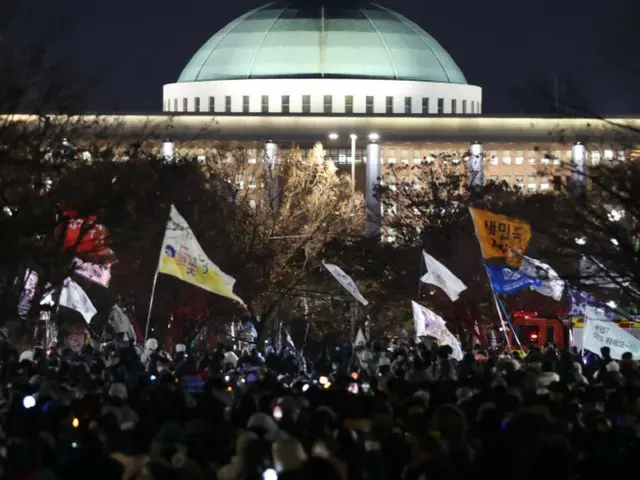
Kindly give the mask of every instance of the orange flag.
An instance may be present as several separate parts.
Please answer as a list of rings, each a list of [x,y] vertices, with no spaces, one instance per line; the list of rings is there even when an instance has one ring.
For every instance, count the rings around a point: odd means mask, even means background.
[[[495,259],[504,258],[507,265],[513,268],[519,268],[531,237],[531,227],[529,223],[521,220],[511,218],[484,210],[474,208],[470,208],[477,238],[479,242],[484,259]]]

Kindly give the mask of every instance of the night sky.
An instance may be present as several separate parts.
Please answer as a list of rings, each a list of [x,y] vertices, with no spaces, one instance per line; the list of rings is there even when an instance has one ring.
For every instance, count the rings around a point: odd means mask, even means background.
[[[552,84],[553,77],[558,79],[558,94],[572,99],[576,96],[590,103],[590,108],[602,114],[640,114],[640,97],[636,93],[640,75],[621,65],[631,57],[635,47],[629,44],[640,36],[640,28],[634,32],[629,23],[632,0],[484,0],[381,0],[380,3],[410,18],[436,38],[451,55],[465,74],[469,82],[484,87],[484,114],[514,114],[541,113],[546,102],[521,92]],[[34,4],[64,4],[68,27],[60,41],[73,61],[100,80],[95,90],[92,106],[96,111],[157,112],[162,108],[162,84],[174,82],[193,53],[213,34],[231,20],[248,10],[266,3],[259,0],[222,1],[218,0],[112,0],[108,2],[69,0],[54,2],[50,0],[27,0]]]

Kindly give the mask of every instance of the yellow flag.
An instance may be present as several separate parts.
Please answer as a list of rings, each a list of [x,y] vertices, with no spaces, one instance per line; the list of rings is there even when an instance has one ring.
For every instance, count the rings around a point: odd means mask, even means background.
[[[515,268],[519,268],[531,237],[531,229],[530,224],[524,221],[496,214],[485,210],[470,208],[477,238],[480,244],[482,255],[486,259],[504,258],[508,266]]]
[[[158,272],[176,277],[186,282],[216,294],[236,300],[244,305],[243,301],[233,293],[235,279],[221,271],[207,256],[199,244],[187,222],[172,204],[169,219],[165,233],[159,263]]]

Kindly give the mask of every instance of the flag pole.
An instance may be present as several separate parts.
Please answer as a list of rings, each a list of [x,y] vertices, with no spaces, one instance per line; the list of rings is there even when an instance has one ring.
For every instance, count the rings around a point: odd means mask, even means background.
[[[152,285],[150,300],[146,322],[144,340],[146,344],[147,339],[148,341],[149,333],[150,321],[152,308],[154,300],[155,294],[156,285],[159,273],[159,269],[156,269]]]
[[[497,301],[503,312],[504,316],[504,318],[506,318],[507,323],[513,334],[516,342],[520,348],[520,350],[524,351],[523,347],[515,330],[510,319],[505,306],[504,303],[500,297],[496,294]]]
[[[486,268],[484,264],[482,264],[483,269],[484,269],[488,279],[488,283],[489,283],[494,301],[495,306],[500,319],[501,324],[507,345],[510,350],[512,347],[507,332],[507,327],[503,318],[502,311],[499,305],[496,292],[494,288],[493,283]]]

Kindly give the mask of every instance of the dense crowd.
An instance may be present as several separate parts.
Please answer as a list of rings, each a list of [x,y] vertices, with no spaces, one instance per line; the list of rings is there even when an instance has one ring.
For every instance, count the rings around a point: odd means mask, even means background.
[[[112,343],[97,349],[87,346],[75,353],[66,348],[20,352],[4,341],[0,346],[1,376],[0,474],[1,478],[43,480],[92,479],[172,479],[267,480],[284,479],[451,480],[481,478],[565,480],[639,476],[640,468],[640,370],[629,354],[619,361],[611,359],[607,350],[583,358],[574,351],[558,352],[553,345],[530,350],[525,360],[478,348],[467,353],[461,361],[452,360],[450,347],[382,340],[354,347],[349,343],[309,360],[286,348],[283,352],[221,349],[193,353],[180,345],[170,358],[151,339],[142,353],[129,344]]]

